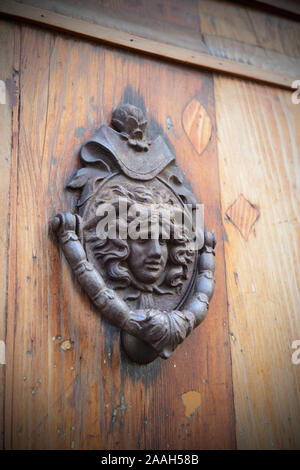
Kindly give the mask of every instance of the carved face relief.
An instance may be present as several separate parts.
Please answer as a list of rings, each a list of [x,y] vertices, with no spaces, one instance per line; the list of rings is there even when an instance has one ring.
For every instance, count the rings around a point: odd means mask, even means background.
[[[189,239],[178,231],[183,216],[183,207],[176,195],[161,181],[155,180],[143,184],[130,182],[123,175],[117,174],[108,181],[101,184],[94,195],[89,201],[83,214],[83,235],[89,260],[97,267],[110,287],[117,289],[124,300],[128,301],[131,306],[138,307],[149,307],[153,305],[158,305],[162,308],[175,308],[187,293],[192,280],[195,267],[196,253],[188,249]],[[99,229],[101,223],[105,224],[105,218],[108,211],[113,212],[115,219],[115,235],[106,237]],[[138,227],[138,236],[131,237],[131,230]],[[128,229],[123,238],[121,236],[123,228]],[[126,207],[126,211],[122,212],[122,207]]]
[[[175,158],[161,136],[150,142],[145,135],[147,122],[141,110],[130,104],[122,105],[113,112],[112,127],[102,126],[92,138],[81,148],[81,158],[84,165],[75,175],[68,187],[81,190],[81,196],[78,202],[78,214],[59,214],[52,220],[52,227],[58,233],[59,241],[76,276],[96,307],[113,323],[123,329],[122,340],[126,352],[134,361],[145,363],[152,361],[159,355],[165,359],[204,318],[214,286],[213,274],[214,268],[213,252],[215,241],[213,234],[206,234],[197,226],[198,245],[191,244],[193,236],[185,227],[194,225],[195,199],[175,163]],[[187,308],[179,310],[189,297]],[[192,209],[187,210],[184,204],[189,204]]]
[[[127,260],[129,268],[133,274],[135,272],[135,277],[143,283],[152,284],[156,282],[164,271],[166,267],[168,256],[168,252],[167,241],[162,239],[150,239],[146,240],[142,239],[130,240],[129,245],[131,251]]]

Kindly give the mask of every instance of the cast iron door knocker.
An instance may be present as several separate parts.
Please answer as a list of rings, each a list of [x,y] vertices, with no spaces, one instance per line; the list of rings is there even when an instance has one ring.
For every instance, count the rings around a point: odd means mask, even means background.
[[[150,141],[144,134],[147,123],[141,109],[129,104],[119,106],[112,114],[111,127],[103,125],[81,149],[82,168],[78,170],[67,187],[82,190],[77,206],[77,214],[59,213],[51,221],[52,228],[57,234],[60,245],[79,282],[101,314],[120,329],[123,347],[130,358],[137,363],[149,363],[158,356],[167,359],[174,350],[205,318],[214,289],[214,256],[215,238],[212,233],[204,232],[203,226],[197,218],[197,205],[194,197],[176,163],[174,156],[161,135]]]

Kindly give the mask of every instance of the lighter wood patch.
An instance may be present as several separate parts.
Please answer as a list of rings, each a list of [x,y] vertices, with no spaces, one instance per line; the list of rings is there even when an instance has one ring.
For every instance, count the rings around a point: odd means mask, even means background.
[[[63,351],[67,351],[72,349],[73,345],[71,341],[70,340],[66,340],[62,342],[60,346]]]
[[[5,365],[6,363],[6,356],[5,345],[4,341],[0,341],[0,365]]]
[[[200,406],[201,404],[201,395],[199,392],[195,391],[190,391],[181,395],[182,400],[185,407],[185,413],[186,417],[191,417]]]
[[[5,105],[6,103],[6,86],[4,81],[2,80],[0,80],[0,104],[1,104]]]

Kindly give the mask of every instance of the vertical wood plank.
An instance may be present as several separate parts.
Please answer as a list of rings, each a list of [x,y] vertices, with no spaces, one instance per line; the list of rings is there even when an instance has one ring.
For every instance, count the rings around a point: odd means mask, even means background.
[[[216,76],[215,85],[222,208],[226,232],[225,252],[229,302],[230,328],[238,449],[297,449],[300,445],[300,366],[292,363],[292,342],[300,338],[299,295],[299,186],[300,106],[292,103],[291,93],[235,79]]]
[[[12,154],[12,111],[13,107],[18,105],[18,98],[14,73],[14,53],[19,57],[19,51],[15,51],[15,37],[18,33],[18,27],[8,22],[0,20],[0,74],[1,86],[0,115],[0,168],[1,174],[0,205],[1,209],[0,218],[0,256],[1,260],[0,271],[0,284],[2,288],[0,296],[0,334],[1,348],[2,352],[0,362],[0,450],[4,445],[4,417],[5,395],[6,351],[6,327],[7,279],[8,275],[7,271],[9,222],[9,189]]]
[[[16,245],[16,256],[10,259],[9,318],[8,336],[13,345],[10,350],[11,378],[5,396],[13,394],[7,414],[11,431],[12,448],[99,449],[166,449],[231,448],[235,445],[230,357],[220,202],[212,73],[203,73],[72,38],[33,27],[22,26],[18,184],[12,186],[16,203],[11,229],[11,245]],[[217,240],[217,289],[207,320],[180,346],[169,361],[158,360],[146,366],[132,365],[124,355],[119,344],[119,331],[100,317],[71,275],[69,268],[48,228],[48,221],[58,210],[74,210],[77,195],[64,189],[78,163],[79,146],[101,125],[110,122],[112,110],[121,100],[147,107],[150,133],[163,133],[176,153],[179,162],[199,199],[205,203],[207,228],[216,232]],[[183,128],[183,112],[194,97],[205,109],[212,124],[212,137],[200,156]]]

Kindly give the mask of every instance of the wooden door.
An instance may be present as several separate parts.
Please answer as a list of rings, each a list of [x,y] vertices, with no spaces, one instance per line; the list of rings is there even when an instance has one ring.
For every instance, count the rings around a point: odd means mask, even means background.
[[[291,346],[300,330],[297,308],[297,240],[299,211],[295,193],[299,164],[299,108],[292,103],[289,91],[128,51],[33,25],[6,20],[1,20],[1,44],[0,61],[7,90],[7,102],[1,110],[2,168],[1,200],[2,256],[1,278],[6,286],[1,297],[1,334],[6,346],[6,357],[1,366],[0,419],[4,447],[16,449],[224,449],[245,448],[295,448],[300,445],[299,423],[300,411],[300,368],[291,363]],[[77,195],[65,188],[78,164],[80,146],[101,126],[110,122],[111,112],[122,101],[147,108],[150,131],[163,135],[176,157],[198,200],[205,203],[205,226],[216,234],[216,289],[207,318],[166,362],[160,358],[148,365],[137,365],[129,361],[120,347],[119,331],[101,318],[74,278],[49,228],[48,220],[60,210],[74,211]]]

